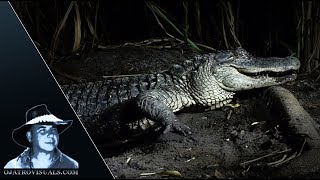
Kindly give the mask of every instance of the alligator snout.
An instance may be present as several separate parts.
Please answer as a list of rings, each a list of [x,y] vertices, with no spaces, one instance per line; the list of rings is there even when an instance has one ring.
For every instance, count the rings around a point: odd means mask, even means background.
[[[301,64],[299,59],[295,57],[290,56],[289,58],[288,56],[288,60],[292,68],[292,69],[297,70],[300,68]]]

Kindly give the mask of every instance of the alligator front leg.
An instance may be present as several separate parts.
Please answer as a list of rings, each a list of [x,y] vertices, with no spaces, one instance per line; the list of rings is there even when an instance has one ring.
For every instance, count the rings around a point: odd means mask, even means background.
[[[136,100],[139,113],[147,118],[159,123],[163,126],[165,127],[164,134],[170,131],[173,132],[186,136],[191,133],[191,128],[178,121],[178,119],[171,108],[166,105],[167,100],[168,101],[174,101],[174,99],[173,99],[169,96],[164,97],[163,94],[160,96],[158,96],[157,92],[152,91],[148,91],[137,96]]]

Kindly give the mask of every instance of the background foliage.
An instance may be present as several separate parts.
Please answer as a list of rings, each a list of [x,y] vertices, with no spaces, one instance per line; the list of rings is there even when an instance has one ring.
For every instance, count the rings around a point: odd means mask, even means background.
[[[293,0],[289,1],[263,0],[256,1],[242,0],[178,0],[174,1],[146,0],[139,0],[131,1],[117,0],[101,1],[97,0],[79,1],[38,1],[12,1],[11,3],[31,36],[47,61],[51,63],[60,57],[76,53],[82,54],[100,47],[107,47],[132,42],[138,42],[146,44],[160,40],[174,47],[178,44],[185,44],[197,51],[205,51],[209,52],[222,49],[230,49],[241,46],[257,56],[283,56],[292,55],[300,58],[302,65],[300,72],[311,75],[316,80],[320,80],[320,65],[319,61],[320,53],[320,2],[309,0]]]

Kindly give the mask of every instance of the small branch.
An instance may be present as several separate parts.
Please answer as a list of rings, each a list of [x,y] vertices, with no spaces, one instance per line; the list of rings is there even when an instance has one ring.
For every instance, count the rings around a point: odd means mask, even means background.
[[[274,162],[268,163],[266,164],[269,166],[276,166],[278,164],[282,162],[286,159],[287,155],[286,153],[281,159]]]
[[[297,158],[297,152],[295,152],[295,153],[290,156],[290,157],[285,160],[284,160],[279,163],[272,166],[273,167],[277,167],[295,158],[296,156]]]
[[[299,152],[297,156],[297,157],[301,155],[299,154],[301,154],[306,142],[306,139],[305,139]]]
[[[266,155],[262,156],[258,158],[247,161],[244,162],[239,165],[244,166],[245,166],[252,163],[259,161],[263,159],[277,155],[288,152],[289,152],[293,149],[286,149],[282,151],[280,151],[278,150]]]

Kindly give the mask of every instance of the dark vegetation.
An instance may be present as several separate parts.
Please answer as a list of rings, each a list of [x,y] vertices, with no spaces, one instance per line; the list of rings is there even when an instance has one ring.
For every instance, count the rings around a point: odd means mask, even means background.
[[[11,1],[12,5],[51,68],[57,73],[63,73],[53,68],[55,62],[64,57],[72,55],[78,56],[93,50],[113,48],[124,46],[141,46],[153,48],[183,48],[187,45],[196,51],[203,51],[210,52],[222,49],[229,49],[241,46],[255,55],[262,56],[279,56],[292,55],[300,58],[302,65],[300,73],[310,74],[313,80],[318,81],[320,77],[320,2],[308,0],[274,1],[276,0],[260,1],[228,0],[220,0],[212,1],[208,0],[196,1],[181,0],[177,1],[142,0],[132,1],[55,1],[41,1]],[[64,73],[63,75],[75,80],[75,78]]]

